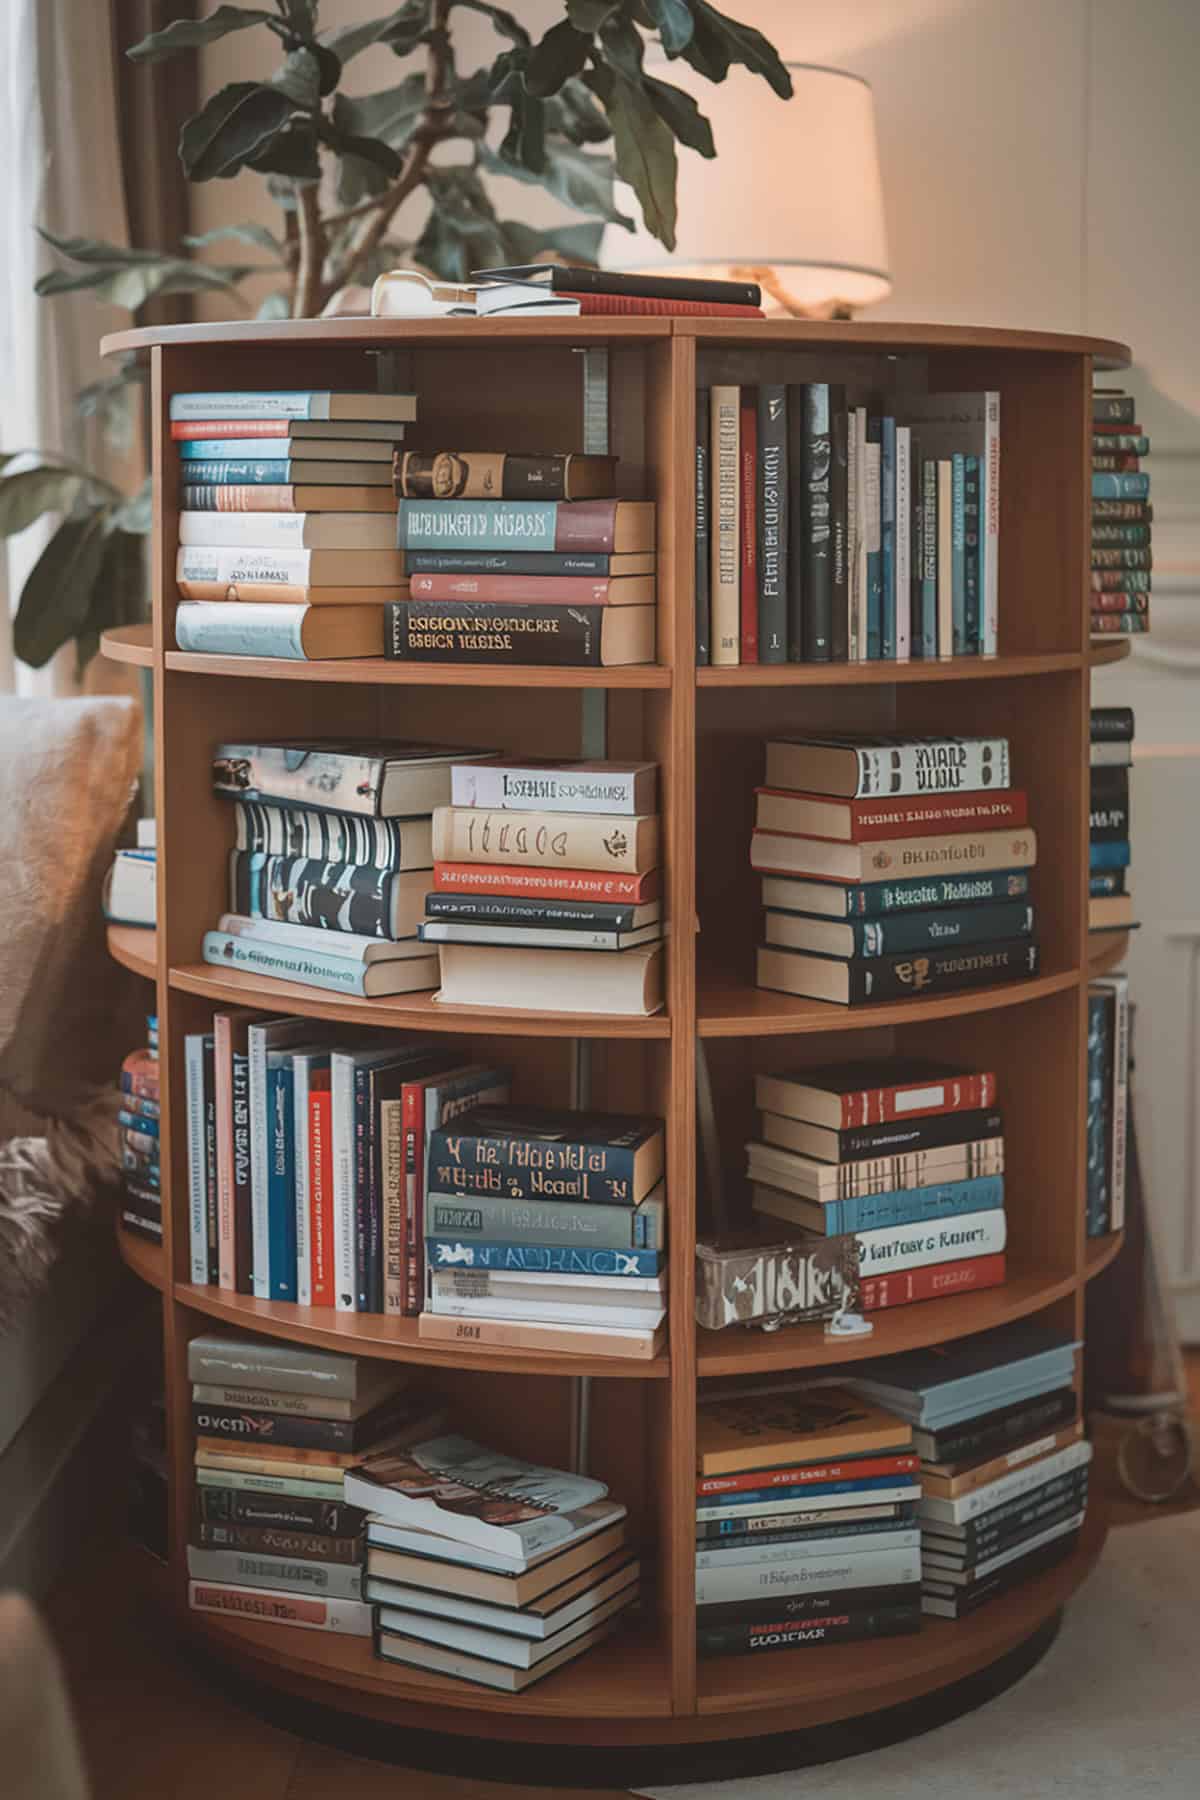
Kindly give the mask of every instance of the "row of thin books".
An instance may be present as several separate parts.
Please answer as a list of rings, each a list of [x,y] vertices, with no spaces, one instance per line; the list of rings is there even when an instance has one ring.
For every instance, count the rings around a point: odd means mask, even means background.
[[[455,1433],[449,1407],[414,1374],[395,1365],[271,1342],[213,1336],[193,1338],[187,1350],[195,1444],[195,1497],[187,1558],[191,1608],[227,1617],[372,1638],[377,1657],[501,1691],[518,1692],[604,1641],[638,1602],[640,1565],[626,1541],[626,1510],[599,1480],[530,1464]]]
[[[181,650],[313,660],[384,655],[406,661],[592,667],[654,662],[656,649],[654,504],[616,498],[616,458],[581,454],[411,450],[403,441],[417,414],[416,395],[315,391],[177,393],[170,400],[171,432],[178,454],[181,507],[177,561],[176,639]]]
[[[214,750],[213,789],[232,804],[236,843],[230,854],[228,911],[204,937],[203,956],[209,962],[367,998],[434,990],[439,1003],[571,1013],[652,1014],[663,1004],[663,945],[657,769],[654,763],[503,759],[486,750],[417,744],[307,740],[284,744],[224,743]]]
[[[158,1016],[147,1015],[147,1045],[128,1053],[122,1061],[119,1079],[119,1103],[117,1122],[121,1161],[120,1219],[123,1227],[160,1245],[163,1239],[160,1159],[160,1075],[158,1057]]]
[[[661,1348],[666,1308],[664,1134],[660,1119],[511,1105],[511,1070],[477,1062],[443,1042],[393,1033],[346,1033],[305,1018],[274,1018],[243,1010],[215,1013],[211,1031],[185,1037],[190,1275],[195,1283],[307,1308],[419,1318],[418,1335],[436,1341],[648,1358]]]
[[[860,394],[838,382],[701,387],[696,398],[696,659],[701,665],[886,660],[996,654],[998,639],[1000,400],[998,392]]]
[[[995,1072],[913,1059],[891,1058],[755,1076],[759,1135],[746,1144],[750,1207],[765,1242],[785,1240],[804,1249],[848,1238],[859,1272],[858,1310],[872,1312],[997,1287],[1006,1280],[1005,1143]]]
[[[1130,777],[1135,726],[1132,708],[1121,706],[1092,707],[1090,715],[1089,905],[1087,922],[1091,931],[1128,930],[1136,924],[1130,882],[1131,842]]]
[[[1150,452],[1150,441],[1136,417],[1136,399],[1120,389],[1096,388],[1092,397],[1090,624],[1091,634],[1144,633],[1149,630],[1152,557],[1152,509],[1149,476],[1143,469],[1141,459]]]
[[[765,784],[758,789],[750,860],[762,879],[763,927],[757,958],[758,987],[848,1005],[999,983],[1037,974],[1039,951],[1030,882],[1037,855],[1037,835],[1028,820],[1027,792],[1013,785],[1007,737],[813,737],[772,738],[765,746]]]

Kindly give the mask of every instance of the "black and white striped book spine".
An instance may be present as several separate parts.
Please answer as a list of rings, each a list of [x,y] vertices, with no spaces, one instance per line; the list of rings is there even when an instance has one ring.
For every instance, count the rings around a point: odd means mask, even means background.
[[[282,856],[298,856],[327,862],[386,868],[403,868],[403,850],[421,847],[426,861],[408,865],[429,867],[430,824],[427,819],[412,822],[389,818],[378,819],[339,812],[267,804],[250,799],[236,802],[237,827],[236,846],[239,850]]]

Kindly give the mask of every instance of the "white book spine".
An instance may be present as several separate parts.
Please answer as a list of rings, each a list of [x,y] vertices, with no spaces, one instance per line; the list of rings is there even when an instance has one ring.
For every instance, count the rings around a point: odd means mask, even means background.
[[[1006,1246],[1006,1217],[1002,1207],[918,1225],[904,1225],[864,1231],[857,1235],[863,1277],[883,1275],[954,1260],[998,1253]]]
[[[784,1499],[773,1494],[738,1503],[699,1505],[696,1510],[696,1519],[703,1522],[740,1519],[747,1517],[809,1512],[818,1508],[835,1512],[845,1508],[902,1503],[921,1500],[920,1484],[909,1482],[883,1489],[862,1490],[816,1496],[810,1494]]]
[[[180,581],[251,581],[303,586],[308,585],[312,554],[309,549],[279,550],[262,547],[181,546],[177,554],[176,578]]]
[[[255,1298],[270,1299],[269,1244],[269,1192],[270,1124],[268,1113],[267,1072],[267,1033],[265,1027],[250,1025],[247,1032],[251,1207],[253,1292]]]
[[[526,1299],[500,1298],[482,1295],[477,1298],[435,1292],[429,1300],[429,1310],[437,1316],[492,1319],[498,1321],[610,1327],[643,1332],[648,1340],[666,1315],[662,1308],[647,1315],[646,1309]]]
[[[872,1552],[863,1556],[853,1549],[840,1555],[816,1557],[792,1564],[766,1567],[715,1567],[696,1573],[696,1603],[699,1607],[760,1599],[770,1604],[787,1595],[804,1592],[826,1592],[916,1584],[920,1579],[920,1544],[911,1549]]]
[[[241,602],[183,602],[176,608],[175,633],[178,647],[186,652],[273,657],[292,660],[306,660],[301,637],[308,606],[304,604],[253,604]]]
[[[268,1589],[191,1580],[189,1584],[189,1605],[194,1610],[216,1613],[262,1623],[285,1624],[302,1628],[366,1637],[372,1636],[374,1609],[363,1601],[311,1596]]]
[[[246,390],[176,393],[170,397],[169,416],[173,420],[313,418],[326,420],[330,415],[330,393],[317,391]]]
[[[179,544],[202,547],[249,547],[261,552],[304,550],[309,548],[395,550],[395,518],[393,513],[310,513],[295,511],[261,512],[224,512],[184,509],[179,516]]]
[[[1013,1471],[982,1488],[956,1498],[925,1496],[919,1503],[919,1514],[923,1521],[941,1520],[949,1523],[962,1524],[977,1518],[1010,1500],[1020,1497],[1073,1470],[1088,1466],[1092,1456],[1092,1445],[1085,1439],[1081,1439],[1051,1456]]]
[[[254,919],[235,913],[227,913],[220,916],[217,927],[218,932],[261,943],[290,946],[328,954],[335,938],[336,961],[365,964],[381,960],[390,960],[397,954],[394,940],[380,940],[346,932],[331,933],[322,928],[299,925],[272,919]]]
[[[733,1548],[718,1545],[698,1551],[695,1558],[697,1571],[713,1568],[752,1567],[807,1562],[825,1556],[869,1555],[881,1552],[920,1550],[920,1533],[918,1529],[908,1527],[860,1534],[840,1539],[813,1537],[805,1542],[785,1545],[755,1545]]]
[[[1009,739],[999,737],[982,739],[940,739],[935,741],[859,748],[857,754],[859,773],[857,797],[1005,789],[1010,785]]]
[[[293,1058],[293,1157],[296,1227],[296,1292],[297,1304],[308,1307],[312,1302],[311,1275],[311,1251],[309,1223],[310,1176],[309,1165],[309,1102],[311,1057],[301,1054]]]
[[[985,398],[985,448],[983,462],[982,524],[983,562],[982,652],[987,655],[996,655],[998,644],[998,560],[1000,524],[1000,396],[998,391],[987,391]]]
[[[896,430],[895,461],[896,496],[895,503],[895,627],[896,661],[911,660],[911,526],[912,504],[911,477],[911,427],[899,425]]]
[[[185,1078],[188,1158],[189,1226],[189,1269],[191,1282],[205,1286],[208,1281],[207,1198],[204,1077],[204,1039],[202,1034],[188,1034],[185,1039]]]
[[[714,385],[711,391],[711,491],[712,495],[711,540],[711,596],[712,618],[711,656],[714,666],[732,666],[740,663],[739,545],[740,401],[739,387]]]
[[[336,1311],[354,1313],[357,1309],[354,1168],[354,1060],[352,1055],[334,1052],[331,1059],[331,1105],[332,1195]]]
[[[635,802],[638,771],[631,770],[542,769],[475,762],[451,767],[451,804],[455,806],[522,811],[536,809],[546,812],[635,816],[639,810]]]
[[[867,453],[867,408],[858,406],[855,410],[855,431],[854,438],[856,467],[855,484],[856,507],[855,562],[855,575],[857,592],[858,644],[857,660],[868,660],[867,620],[868,587],[867,562],[869,543]]]

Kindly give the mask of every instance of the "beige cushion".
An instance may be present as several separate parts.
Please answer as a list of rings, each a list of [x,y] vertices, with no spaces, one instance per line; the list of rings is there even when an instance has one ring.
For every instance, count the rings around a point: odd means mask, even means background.
[[[0,1595],[0,1788],[5,1800],[88,1800],[89,1790],[59,1661],[48,1635],[29,1602],[22,1595]]]

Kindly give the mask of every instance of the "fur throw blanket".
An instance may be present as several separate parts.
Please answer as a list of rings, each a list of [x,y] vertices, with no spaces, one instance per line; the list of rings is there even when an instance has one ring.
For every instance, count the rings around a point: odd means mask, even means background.
[[[138,1040],[136,1003],[129,977],[106,957],[100,888],[129,806],[140,758],[139,711],[127,698],[100,699],[0,699],[0,862],[6,876],[0,955],[0,1334],[55,1260],[58,1235],[73,1208],[86,1208],[119,1173],[114,1073],[125,1050]]]

